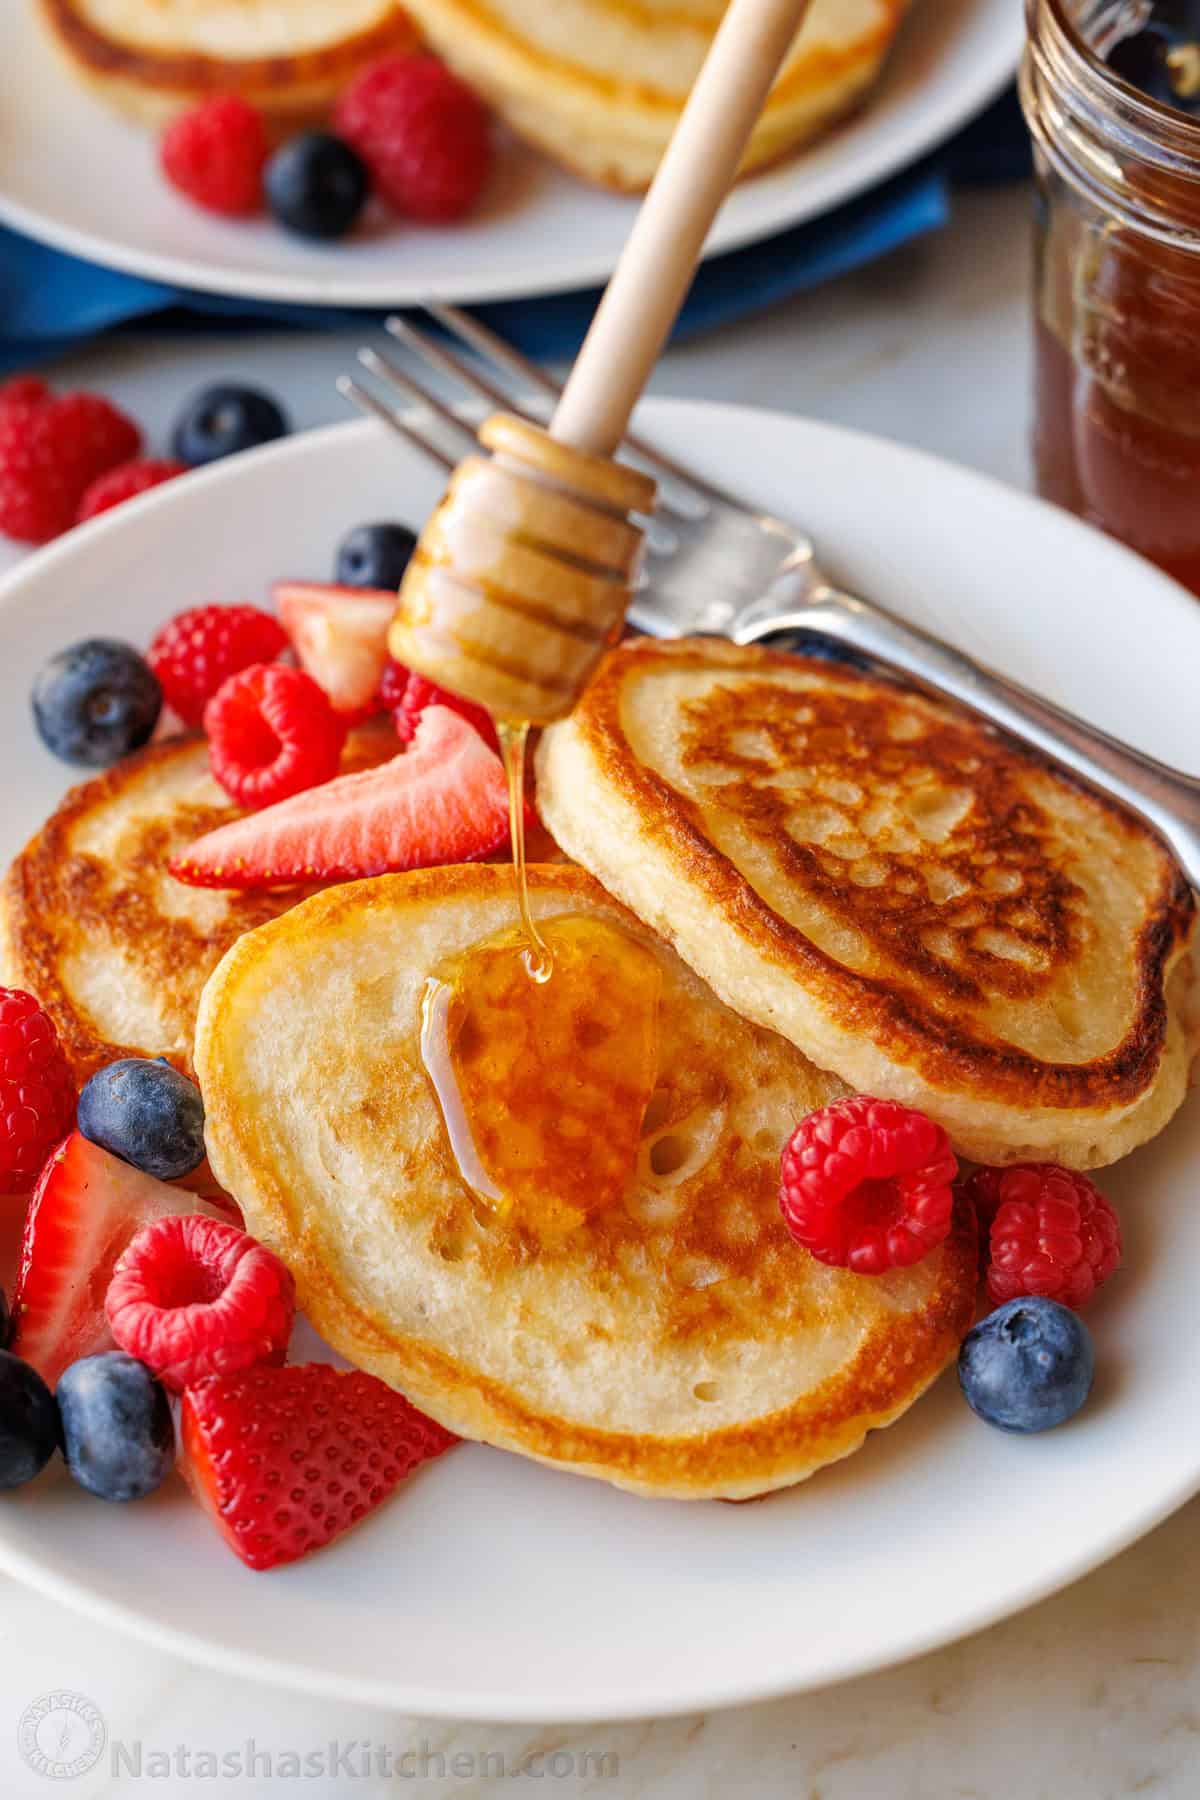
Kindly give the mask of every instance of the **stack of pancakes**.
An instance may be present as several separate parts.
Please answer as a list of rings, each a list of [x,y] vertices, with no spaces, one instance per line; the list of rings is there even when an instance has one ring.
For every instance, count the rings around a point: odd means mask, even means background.
[[[101,98],[154,127],[186,105],[220,94],[236,92],[259,107],[271,122],[283,130],[324,117],[352,76],[379,56],[415,47],[412,26],[396,0],[34,0],[52,40],[70,70]]]
[[[406,10],[429,44],[476,89],[514,130],[584,177],[626,192],[647,187],[725,10],[725,0],[406,0]],[[414,47],[413,31],[396,0],[35,0],[54,40],[73,72],[102,97],[154,125],[184,104],[221,92],[240,92],[282,126],[322,115],[356,70],[383,53]],[[852,109],[873,84],[910,0],[815,0],[754,135],[745,163],[750,171],[785,156]]]
[[[1081,1168],[1111,1162],[1158,1132],[1182,1101],[1196,1036],[1189,1024],[1195,903],[1167,852],[1138,822],[954,709],[828,663],[689,640],[612,652],[574,715],[543,735],[537,800],[558,843],[579,866],[545,863],[531,871],[536,914],[590,914],[623,924],[660,961],[661,1058],[636,1164],[618,1201],[552,1239],[477,1205],[459,1175],[419,1051],[421,997],[429,972],[514,919],[513,872],[502,865],[435,869],[302,894],[237,898],[179,888],[164,872],[169,851],[213,822],[221,803],[193,740],[154,749],[76,792],[12,868],[6,889],[8,977],[41,991],[83,1073],[119,1051],[191,1057],[205,1094],[211,1163],[256,1232],[289,1262],[309,1317],[334,1345],[461,1433],[650,1495],[745,1498],[803,1479],[900,1415],[952,1359],[973,1315],[977,1267],[973,1219],[960,1216],[947,1243],[916,1267],[869,1279],[818,1264],[788,1237],[778,1210],[779,1151],[801,1116],[852,1089],[897,1097],[942,1121],[963,1156],[999,1163],[1037,1157]]]
[[[409,10],[427,40],[471,85],[488,98],[514,130],[584,177],[622,191],[644,190],[653,175],[726,9],[723,0],[489,0],[409,0]],[[745,164],[747,172],[781,159],[852,109],[875,81],[900,25],[909,0],[815,0],[752,138]]]

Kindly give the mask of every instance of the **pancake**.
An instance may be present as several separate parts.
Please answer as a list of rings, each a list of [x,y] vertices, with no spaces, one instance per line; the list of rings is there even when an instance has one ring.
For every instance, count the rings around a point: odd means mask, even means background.
[[[408,9],[427,41],[490,102],[513,129],[583,177],[620,191],[639,192],[649,184],[720,22],[725,0],[492,0],[408,0]],[[794,151],[856,106],[876,79],[907,9],[908,0],[815,0],[749,145],[744,171],[756,170]]]
[[[323,1336],[354,1363],[379,1375],[458,1433],[650,1496],[747,1498],[800,1480],[858,1447],[867,1431],[898,1418],[954,1356],[971,1319],[977,1278],[972,1224],[961,1219],[947,1243],[917,1267],[871,1279],[821,1265],[788,1237],[778,1207],[779,1150],[799,1117],[845,1091],[781,1039],[734,1016],[678,959],[579,870],[538,865],[531,870],[532,907],[539,918],[583,913],[625,925],[662,968],[657,1079],[634,1172],[618,1198],[571,1231],[542,1239],[474,1202],[460,1177],[419,1051],[421,999],[429,971],[515,920],[511,868],[474,865],[384,877],[327,891],[244,937],[223,960],[202,996],[196,1050],[213,1170],[243,1206],[249,1228],[292,1268],[301,1306]]]
[[[1112,1162],[1160,1131],[1183,1100],[1194,1043],[1182,1020],[1193,967],[1194,899],[1165,847],[1134,819],[960,711],[838,665],[698,639],[628,646],[611,653],[573,715],[545,732],[538,756],[538,806],[561,847],[670,942],[732,1008],[782,1035],[855,1088],[917,1105],[945,1126],[961,1154],[993,1164],[1040,1158],[1083,1169]]]
[[[119,1056],[165,1056],[189,1074],[196,1012],[203,984],[226,950],[245,932],[296,903],[302,892],[239,894],[188,888],[167,873],[168,858],[199,835],[240,815],[211,775],[206,742],[197,735],[169,739],[133,755],[73,790],[9,869],[0,897],[0,959],[6,981],[35,992],[55,1022],[78,1084]],[[353,733],[343,764],[348,770],[383,760],[397,748],[391,732],[374,727]]]
[[[279,130],[322,120],[353,74],[377,57],[416,45],[411,26],[396,0],[203,0],[36,0],[41,19],[71,72],[102,99],[156,127],[186,105],[224,93],[237,93],[256,105]]]

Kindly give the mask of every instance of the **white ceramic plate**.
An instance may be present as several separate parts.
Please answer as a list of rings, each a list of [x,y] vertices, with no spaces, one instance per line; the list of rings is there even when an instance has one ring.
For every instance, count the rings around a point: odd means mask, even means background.
[[[3,0],[0,4],[0,220],[80,256],[158,280],[208,291],[303,303],[375,307],[418,303],[431,295],[465,302],[548,293],[601,284],[611,272],[633,216],[633,203],[586,187],[524,149],[508,149],[486,206],[466,226],[444,230],[390,227],[359,242],[324,248],[289,238],[273,223],[228,223],[201,213],[173,192],[158,174],[153,137],[109,112],[64,75],[37,28],[32,0]],[[1016,67],[1022,31],[1020,0],[921,0],[904,31],[883,86],[861,118],[803,156],[742,186],[728,203],[712,235],[710,254],[728,250],[822,213],[880,181],[944,139],[1002,88]]]
[[[0,1566],[98,1617],[226,1670],[416,1713],[545,1721],[659,1714],[751,1700],[862,1673],[974,1630],[1058,1588],[1133,1540],[1200,1488],[1200,1345],[1194,1327],[1200,1247],[1200,1106],[1195,1097],[1161,1140],[1104,1179],[1127,1225],[1128,1265],[1090,1314],[1100,1350],[1097,1395],[1076,1423],[1039,1441],[1005,1437],[975,1421],[949,1375],[902,1422],[808,1485],[752,1506],[651,1502],[472,1445],[425,1471],[361,1529],[309,1561],[259,1577],[241,1568],[176,1482],[142,1506],[107,1508],[61,1479],[0,1499]],[[754,411],[652,402],[640,424],[668,450],[772,510],[812,524],[839,575],[1164,757],[1200,769],[1194,713],[1200,608],[1146,565],[1051,508],[907,449],[828,427]],[[338,535],[359,519],[397,514],[417,524],[435,496],[435,480],[404,446],[357,423],[310,434],[184,479],[45,550],[0,586],[0,767],[6,772],[0,853],[13,852],[59,797],[67,774],[37,743],[26,713],[30,679],[43,658],[81,634],[115,630],[140,643],[175,608],[206,600],[261,596],[272,577],[326,574]]]

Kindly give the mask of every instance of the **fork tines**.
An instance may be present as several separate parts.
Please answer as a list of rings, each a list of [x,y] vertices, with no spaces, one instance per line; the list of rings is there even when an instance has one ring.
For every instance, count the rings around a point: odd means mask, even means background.
[[[445,302],[429,301],[425,309],[451,340],[456,340],[498,374],[522,385],[519,398],[445,341],[396,314],[385,321],[389,334],[454,393],[454,384],[493,409],[509,411],[536,424],[544,424],[562,388],[554,378],[474,316]],[[339,393],[365,413],[377,419],[447,471],[453,468],[464,452],[475,444],[475,426],[437,388],[415,374],[411,365],[365,347],[357,353],[358,364],[389,392],[386,399],[354,377],[342,375],[337,382]],[[630,435],[621,447],[629,460],[651,472],[661,484],[656,512],[692,522],[704,517],[711,503],[725,498],[640,439]],[[417,404],[426,418],[394,402],[392,395]]]

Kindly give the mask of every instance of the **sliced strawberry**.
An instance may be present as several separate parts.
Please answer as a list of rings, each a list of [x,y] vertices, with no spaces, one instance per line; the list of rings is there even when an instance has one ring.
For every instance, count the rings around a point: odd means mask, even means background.
[[[469,723],[445,707],[431,707],[422,714],[409,750],[377,768],[344,776],[214,830],[171,862],[171,873],[193,886],[252,889],[355,879],[383,873],[475,860],[499,848],[508,831],[507,789],[502,764]]]
[[[237,1555],[252,1569],[263,1570],[293,1561],[332,1541],[378,1507],[412,1469],[450,1448],[458,1439],[377,1378],[357,1370],[342,1372],[325,1363],[280,1367],[262,1365],[236,1374],[210,1378],[185,1392],[181,1420],[182,1468],[193,1493]]]
[[[434,705],[448,706],[474,725],[489,746],[498,750],[499,744],[495,724],[485,709],[444,689],[415,672],[406,672],[406,678],[398,698],[392,707],[393,718],[397,733],[402,742],[410,742],[415,734],[417,725],[424,712]],[[395,676],[385,680],[381,690],[385,703],[394,687]]]
[[[136,1169],[74,1132],[51,1154],[31,1198],[26,1217],[14,1297],[12,1351],[32,1364],[51,1388],[71,1361],[114,1345],[105,1317],[105,1297],[116,1261],[141,1226],[168,1215],[202,1212],[228,1220],[228,1208],[200,1199],[194,1192],[167,1184]]]
[[[387,632],[396,608],[396,595],[387,591],[282,581],[273,589],[280,617],[302,667],[323,688],[337,711],[361,718],[380,708],[379,688],[388,661]]]

